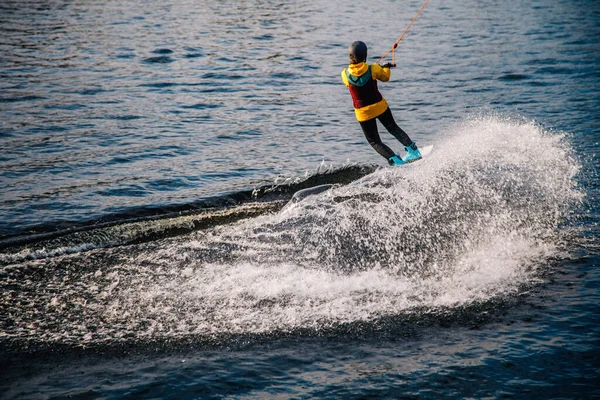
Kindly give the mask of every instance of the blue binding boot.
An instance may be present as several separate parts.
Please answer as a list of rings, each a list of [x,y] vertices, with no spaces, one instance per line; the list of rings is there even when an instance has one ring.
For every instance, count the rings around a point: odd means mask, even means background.
[[[396,166],[405,164],[405,163],[398,155],[394,155],[388,159],[388,163],[392,166]]]
[[[406,149],[407,153],[403,158],[402,156],[402,161],[405,163],[409,163],[417,160],[422,158],[420,151],[419,151],[415,142],[412,142],[409,146],[405,146],[405,151]]]

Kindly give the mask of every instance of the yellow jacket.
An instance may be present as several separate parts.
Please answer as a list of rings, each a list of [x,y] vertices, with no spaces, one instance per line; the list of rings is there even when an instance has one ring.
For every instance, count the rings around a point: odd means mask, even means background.
[[[355,114],[358,121],[363,122],[377,117],[387,110],[388,105],[385,99],[381,95],[381,100],[373,104],[358,108],[355,108]],[[359,77],[368,72],[369,65],[364,62],[357,64],[351,64],[345,69],[341,73],[342,80],[346,86],[350,88],[351,83],[349,82],[347,74],[348,73],[354,77]],[[389,81],[391,73],[389,68],[384,68],[377,64],[371,64],[371,77],[374,81],[379,80],[383,82]]]

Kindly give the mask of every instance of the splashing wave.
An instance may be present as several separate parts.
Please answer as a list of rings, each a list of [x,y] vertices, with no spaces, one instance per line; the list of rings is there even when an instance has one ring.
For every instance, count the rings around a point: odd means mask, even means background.
[[[3,312],[0,334],[2,340],[33,341],[81,346],[132,340],[168,340],[191,337],[201,340],[225,334],[258,334],[306,329],[317,331],[341,324],[375,321],[379,318],[456,307],[514,294],[526,285],[537,282],[546,260],[557,255],[562,229],[582,197],[576,181],[579,166],[569,147],[566,134],[550,132],[531,122],[487,117],[465,121],[442,135],[430,157],[412,166],[380,169],[357,180],[289,204],[280,210],[199,230],[179,236],[71,254],[51,254],[39,260],[19,261],[3,267],[0,277]]]

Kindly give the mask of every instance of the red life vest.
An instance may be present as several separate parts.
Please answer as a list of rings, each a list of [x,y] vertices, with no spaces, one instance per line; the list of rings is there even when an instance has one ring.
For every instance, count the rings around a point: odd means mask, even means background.
[[[367,71],[359,77],[354,76],[346,69],[346,74],[349,85],[349,90],[352,97],[354,109],[358,109],[380,102],[383,98],[378,89],[376,80],[372,79],[371,67],[369,64]]]

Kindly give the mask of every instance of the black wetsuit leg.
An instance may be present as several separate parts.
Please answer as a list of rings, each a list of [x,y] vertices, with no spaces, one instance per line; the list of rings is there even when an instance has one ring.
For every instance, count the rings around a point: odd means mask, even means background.
[[[412,144],[412,141],[408,135],[396,124],[392,114],[390,108],[387,108],[387,110],[379,116],[377,117],[389,132],[399,141],[405,146],[408,146]]]
[[[362,129],[367,140],[372,147],[382,156],[388,160],[396,154],[386,145],[381,141],[377,126],[376,118],[365,121],[359,122]]]

